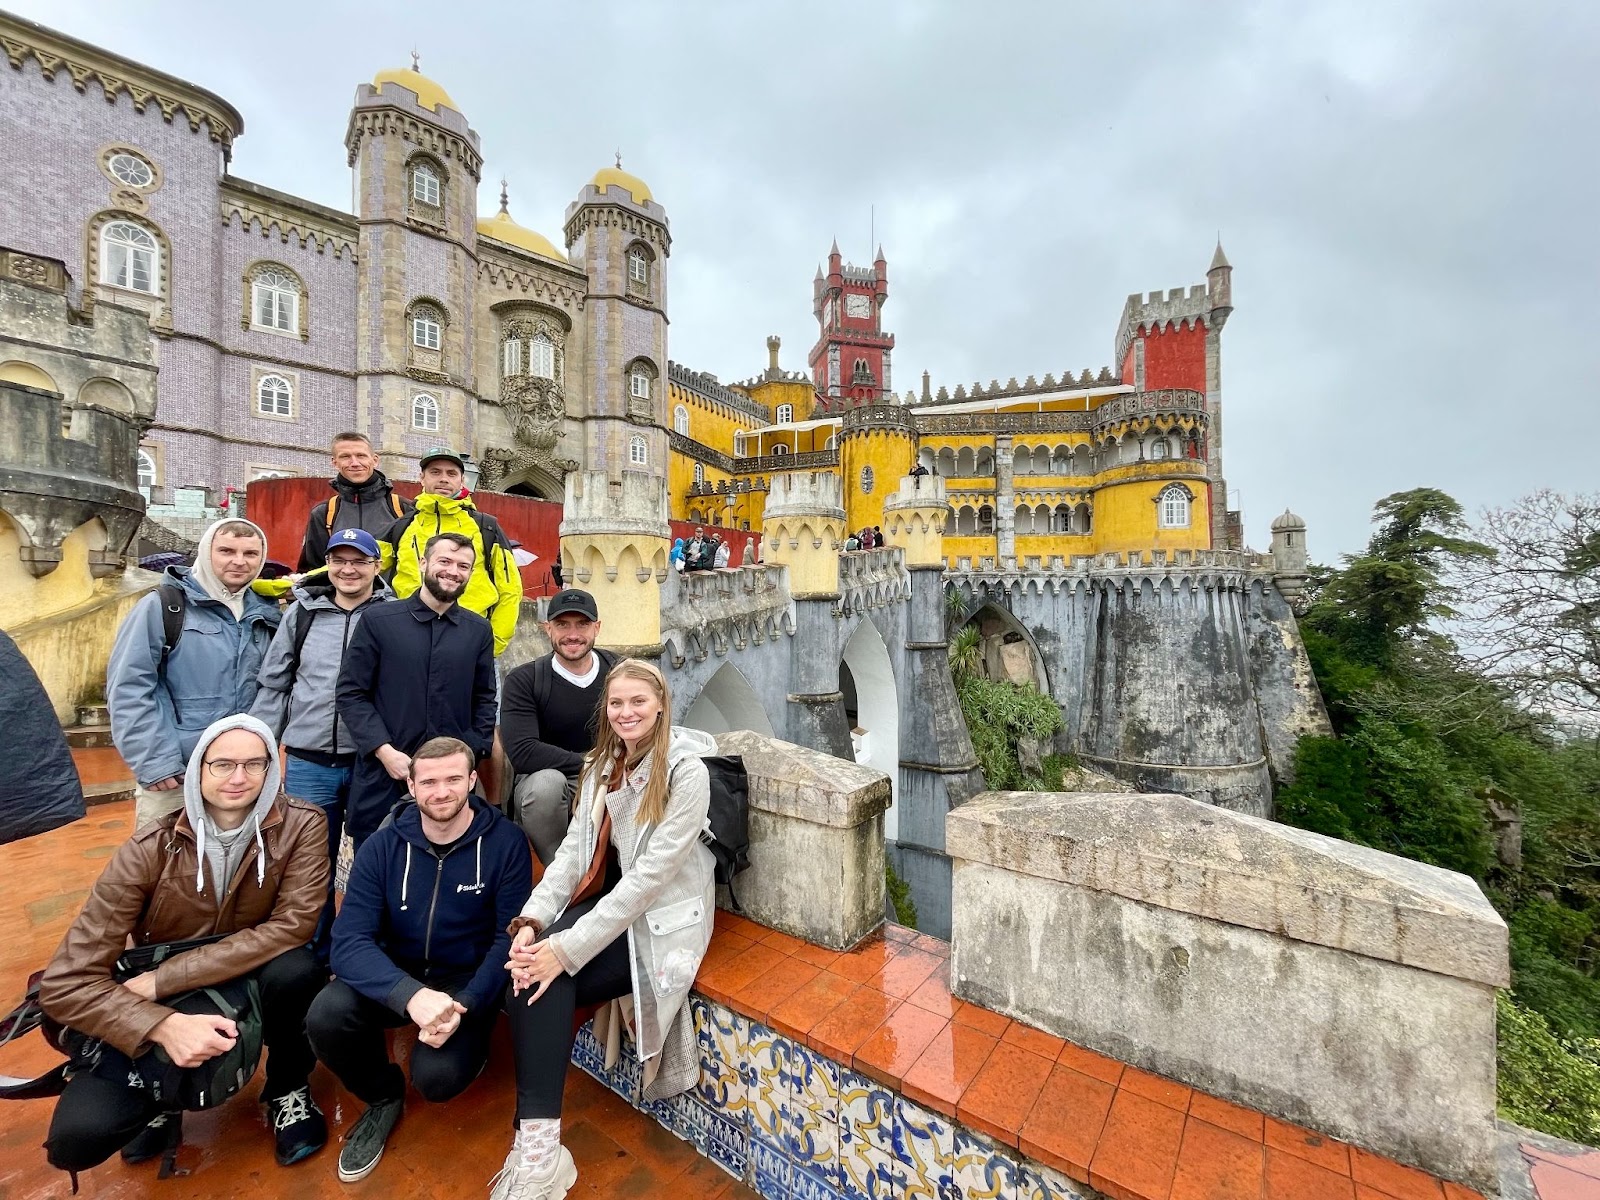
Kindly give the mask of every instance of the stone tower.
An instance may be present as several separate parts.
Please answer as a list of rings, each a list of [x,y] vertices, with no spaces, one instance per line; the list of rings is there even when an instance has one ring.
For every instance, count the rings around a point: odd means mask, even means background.
[[[873,266],[865,268],[843,263],[836,240],[830,251],[826,276],[819,267],[814,284],[814,312],[819,324],[819,338],[808,355],[814,386],[830,410],[876,403],[892,391],[891,360],[894,337],[882,330],[882,309],[888,293],[886,260],[880,245]]]
[[[909,474],[917,460],[917,435],[913,413],[888,395],[887,402],[869,403],[843,409],[839,440],[840,462],[846,500],[848,530],[859,530],[867,526],[881,526],[887,515],[884,500],[899,479]]]
[[[1299,595],[1307,579],[1308,552],[1306,542],[1306,525],[1303,519],[1287,509],[1271,523],[1271,554],[1274,570],[1274,579],[1280,593],[1291,602]]]
[[[621,170],[619,165],[600,170],[566,211],[565,234],[569,258],[587,274],[588,284],[583,314],[588,402],[578,417],[584,426],[579,469],[567,476],[564,519],[561,528],[563,561],[570,579],[593,592],[604,616],[602,644],[632,654],[655,657],[661,653],[660,584],[666,579],[668,542],[668,491],[666,262],[671,249],[667,216],[643,181]]]
[[[359,87],[344,141],[354,172],[355,208],[360,221],[356,354],[358,424],[390,462],[394,475],[414,475],[416,458],[432,446],[445,443],[470,452],[475,442],[476,397],[473,388],[476,252],[476,193],[482,162],[478,137],[445,90],[414,68],[383,71]]]

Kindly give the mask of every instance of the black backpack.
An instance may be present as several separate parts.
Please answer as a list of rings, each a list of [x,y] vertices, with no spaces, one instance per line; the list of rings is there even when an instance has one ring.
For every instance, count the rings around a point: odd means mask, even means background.
[[[707,767],[710,778],[710,804],[707,827],[700,839],[711,851],[715,860],[715,882],[729,889],[730,904],[735,912],[742,912],[733,890],[734,877],[749,866],[748,799],[748,775],[741,758],[737,756],[703,756],[701,760]]]

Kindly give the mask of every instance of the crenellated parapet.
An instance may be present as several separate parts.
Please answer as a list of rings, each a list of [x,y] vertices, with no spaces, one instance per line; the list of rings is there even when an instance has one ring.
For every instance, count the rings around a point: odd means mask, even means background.
[[[847,616],[910,601],[912,587],[911,577],[906,565],[904,551],[894,545],[881,548],[844,553],[839,557],[838,579],[840,615]]]
[[[1240,591],[1254,583],[1271,584],[1276,570],[1271,556],[1247,551],[1179,549],[1062,556],[1026,556],[1012,567],[987,559],[957,558],[954,570],[947,573],[947,581],[969,597],[984,592],[1018,591],[1052,595],[1076,588],[1112,587],[1117,589],[1186,590],[1191,587]]]
[[[794,636],[796,628],[793,602],[784,565],[761,564],[720,570],[670,575],[661,592],[662,639],[672,666],[680,668],[690,661],[698,662]]]
[[[1194,284],[1186,289],[1182,287],[1145,294],[1135,293],[1128,296],[1119,322],[1115,345],[1115,362],[1123,361],[1131,342],[1142,333],[1170,328],[1187,329],[1216,320],[1214,311],[1225,317],[1228,308],[1219,296],[1213,296],[1209,284]]]

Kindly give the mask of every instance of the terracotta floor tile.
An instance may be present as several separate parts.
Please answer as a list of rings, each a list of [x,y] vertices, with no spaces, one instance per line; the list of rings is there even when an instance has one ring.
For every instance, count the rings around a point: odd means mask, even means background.
[[[1087,1181],[1090,1167],[1106,1118],[1116,1094],[1115,1086],[1057,1063],[1053,1069],[1019,1132],[1019,1148],[1023,1154],[1069,1174],[1080,1181]]]
[[[977,1005],[962,1001],[952,1019],[958,1023],[970,1026],[998,1039],[1002,1037],[1011,1023],[1010,1018]]]
[[[911,944],[916,948],[948,959],[950,952],[950,946],[947,941],[925,934],[919,934]]]
[[[1109,1112],[1090,1168],[1090,1184],[1113,1195],[1128,1195],[1155,1200],[1164,1200],[1169,1195],[1181,1146],[1185,1120],[1184,1115],[1171,1107],[1119,1088]]]
[[[1264,1177],[1264,1147],[1260,1141],[1241,1136],[1192,1117],[1187,1121],[1171,1193],[1171,1200],[1255,1200],[1262,1195]]]
[[[1070,1042],[1063,1042],[1063,1046],[1057,1057],[1058,1062],[1081,1073],[1114,1085],[1119,1082],[1124,1068],[1122,1063]]]
[[[900,1090],[903,1077],[914,1064],[932,1041],[950,1022],[945,1018],[908,1004],[901,1004],[857,1049],[854,1056],[854,1069],[893,1089]]]
[[[1328,1170],[1347,1175],[1351,1174],[1348,1148],[1345,1144],[1325,1135],[1269,1117],[1265,1118],[1264,1140],[1266,1144],[1311,1162]]]
[[[840,956],[840,952],[812,943],[806,942],[793,951],[793,957],[823,969],[829,969]]]
[[[1576,1155],[1564,1155],[1552,1150],[1548,1150],[1531,1143],[1522,1143],[1519,1147],[1520,1153],[1529,1158],[1543,1160],[1574,1173],[1600,1179],[1600,1151],[1593,1151]]]
[[[1123,1071],[1119,1084],[1120,1088],[1156,1101],[1181,1112],[1186,1112],[1192,1091],[1187,1085],[1129,1066]]]
[[[1197,1117],[1213,1125],[1258,1142],[1263,1141],[1264,1117],[1262,1113],[1243,1107],[1196,1090],[1191,1096],[1189,1110],[1190,1117]]]
[[[873,981],[873,985],[886,993],[905,1000],[946,961],[914,948],[904,947],[886,962]]]
[[[1443,1185],[1446,1200],[1487,1200],[1481,1193],[1456,1183],[1445,1181]]]
[[[872,988],[858,985],[833,1011],[814,1025],[805,1038],[810,1047],[842,1064],[851,1064],[857,1049],[903,1003]]]
[[[812,1028],[842,1004],[858,986],[854,982],[826,971],[821,972],[783,1000],[773,1006],[768,1015],[768,1024],[784,1036],[804,1041]]]
[[[86,787],[104,783],[133,782],[135,775],[122,759],[115,747],[81,747],[72,749],[72,759],[81,783]]]
[[[794,959],[785,960],[735,992],[731,997],[734,1005],[742,1012],[770,1025],[770,1011],[801,987],[821,974],[821,969]]]
[[[918,935],[916,930],[892,923],[886,923],[882,928],[881,932],[886,939],[903,943],[912,943]]]
[[[794,956],[800,947],[808,944],[802,939],[778,930],[771,930],[758,940],[763,944],[778,950],[787,955]]]
[[[718,907],[714,915],[714,928],[718,931],[727,931],[739,933],[753,941],[758,941],[772,930],[768,927]]]
[[[1538,1159],[1531,1164],[1531,1178],[1539,1200],[1600,1200],[1600,1182],[1588,1175],[1583,1175],[1549,1161]]]
[[[701,972],[696,982],[700,990],[724,1003],[731,1003],[734,996],[764,973],[787,961],[787,957],[778,951],[757,943]]]
[[[715,934],[701,963],[700,973],[704,973],[717,964],[736,956],[756,944],[749,939],[737,934],[720,932]]]
[[[937,969],[907,998],[907,1002],[949,1019],[953,1018],[961,1002],[951,995],[948,984],[948,962]]]
[[[1063,1039],[1018,1021],[1013,1021],[1006,1029],[1001,1039],[1005,1043],[1018,1046],[1055,1061],[1065,1046]]]
[[[1054,1066],[1050,1060],[1019,1047],[998,1043],[958,1103],[957,1118],[964,1123],[1013,1147],[1018,1145],[1020,1129]]]
[[[902,1079],[901,1090],[912,1101],[954,1118],[961,1098],[998,1043],[997,1039],[972,1028],[950,1022],[933,1039]]]
[[[1443,1185],[1435,1178],[1417,1169],[1371,1153],[1356,1147],[1350,1147],[1350,1174],[1358,1182],[1372,1187],[1397,1200],[1443,1200]]]
[[[1354,1200],[1354,1184],[1347,1176],[1336,1173],[1275,1147],[1266,1146],[1266,1185],[1264,1191],[1265,1200]]]
[[[850,951],[843,953],[829,969],[859,983],[867,982],[877,975],[891,958],[901,950],[902,944],[888,941],[880,937],[870,939]]]

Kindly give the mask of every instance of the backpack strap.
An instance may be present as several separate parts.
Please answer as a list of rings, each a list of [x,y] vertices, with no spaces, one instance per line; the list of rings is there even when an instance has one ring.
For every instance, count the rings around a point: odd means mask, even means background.
[[[403,501],[397,493],[392,488],[389,492],[389,500],[391,508],[396,519],[398,519],[404,515]]]
[[[176,648],[181,638],[187,601],[186,590],[179,585],[163,582],[157,589],[158,598],[162,611],[163,642],[158,671],[164,675],[169,657]]]
[[[541,713],[549,704],[554,671],[550,658],[546,656],[535,660],[533,668],[534,682],[534,693],[536,705]]]
[[[325,529],[330,537],[333,530],[340,499],[337,493],[327,501],[325,513]]]
[[[289,662],[291,685],[298,676],[303,650],[317,614],[302,604],[298,605],[300,612],[292,637],[292,652]]]

